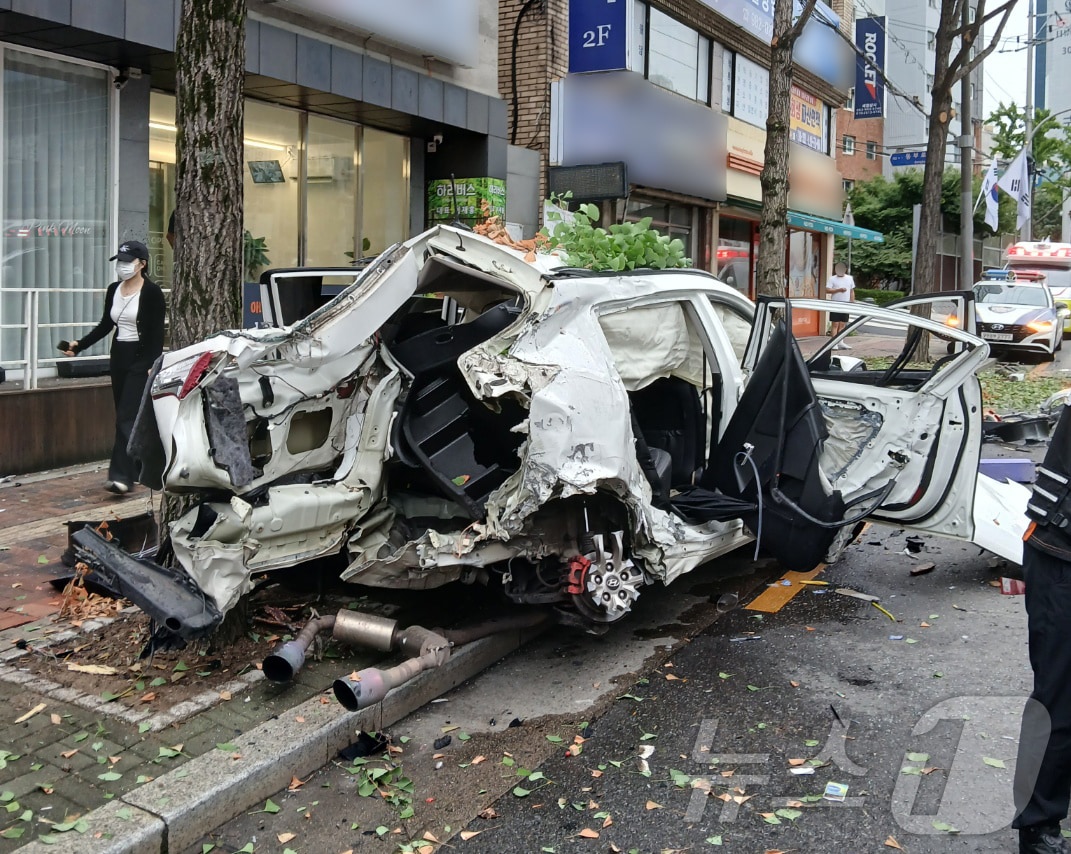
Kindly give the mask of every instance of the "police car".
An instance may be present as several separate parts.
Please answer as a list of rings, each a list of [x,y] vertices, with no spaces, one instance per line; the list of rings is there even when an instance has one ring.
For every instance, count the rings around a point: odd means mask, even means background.
[[[982,280],[974,285],[978,335],[989,342],[994,349],[1037,353],[1045,361],[1051,361],[1062,345],[1064,321],[1071,313],[1064,305],[1057,306],[1043,276],[1024,277],[1011,270],[987,270]]]

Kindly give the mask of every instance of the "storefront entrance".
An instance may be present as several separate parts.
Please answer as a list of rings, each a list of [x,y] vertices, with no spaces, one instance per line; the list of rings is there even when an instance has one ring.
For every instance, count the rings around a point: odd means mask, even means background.
[[[267,260],[246,272],[246,278],[254,282],[263,268],[308,265],[344,266],[361,257],[377,254],[387,247],[410,236],[409,138],[346,122],[247,99],[245,107],[244,150],[245,161],[243,222],[248,241],[255,241]],[[173,255],[165,234],[174,208],[175,152],[174,96],[153,91],[150,102],[150,186],[149,239],[154,277],[165,287],[171,284]]]

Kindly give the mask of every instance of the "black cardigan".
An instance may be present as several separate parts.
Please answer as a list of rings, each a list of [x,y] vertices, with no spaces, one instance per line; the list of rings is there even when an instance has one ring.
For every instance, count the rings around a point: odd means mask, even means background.
[[[139,339],[138,346],[134,357],[137,362],[145,361],[151,364],[162,352],[163,348],[166,307],[162,291],[158,285],[145,277],[140,295],[136,323]],[[103,313],[100,321],[95,328],[83,337],[78,339],[78,353],[87,350],[116,327],[111,315],[114,296],[121,283],[117,281],[109,285],[106,294]]]

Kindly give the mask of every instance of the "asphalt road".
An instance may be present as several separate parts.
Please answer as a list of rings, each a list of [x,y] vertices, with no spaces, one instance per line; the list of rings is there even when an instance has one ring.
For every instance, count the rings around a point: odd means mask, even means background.
[[[749,554],[683,578],[667,589],[645,593],[632,617],[600,639],[558,629],[392,729],[398,769],[366,797],[371,773],[383,760],[333,763],[302,784],[273,798],[269,811],[243,815],[201,841],[232,852],[252,843],[256,852],[437,851],[424,833],[467,852],[727,851],[890,852],[892,842],[911,852],[993,852],[1014,850],[1010,788],[1021,709],[1029,684],[1022,596],[1004,596],[993,584],[1010,569],[975,547],[926,538],[923,553],[905,555],[906,533],[873,527],[820,577],[832,587],[805,587],[775,615],[739,608],[720,615],[716,604],[725,592],[739,592],[743,604],[778,579],[770,564],[751,565]],[[833,592],[842,585],[877,596],[896,622],[867,602]],[[830,782],[848,786],[843,804],[820,799]],[[910,568],[927,562],[936,566],[930,573],[912,577]],[[432,743],[446,734],[452,743],[437,750]],[[806,776],[791,773],[794,766],[815,769]]]

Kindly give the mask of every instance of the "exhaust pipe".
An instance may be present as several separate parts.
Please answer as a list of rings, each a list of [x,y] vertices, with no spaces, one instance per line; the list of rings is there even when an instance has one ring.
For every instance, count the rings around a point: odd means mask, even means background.
[[[288,683],[303,666],[308,648],[318,633],[332,629],[336,623],[336,617],[331,615],[310,619],[293,640],[283,643],[264,659],[261,667],[266,678],[277,683]]]
[[[435,653],[411,659],[388,669],[369,668],[359,671],[353,679],[348,677],[336,679],[333,685],[334,696],[347,711],[357,711],[382,701],[390,690],[408,682],[424,670],[438,666]]]
[[[411,656],[410,660],[387,669],[367,668],[358,672],[355,678],[343,677],[333,683],[334,695],[347,711],[358,711],[383,700],[389,691],[416,677],[420,672],[440,666],[448,660],[452,648],[495,634],[507,631],[535,628],[552,619],[552,614],[543,610],[493,619],[467,628],[438,632],[418,626],[412,626],[398,632],[396,648]]]
[[[331,630],[334,638],[352,646],[365,646],[384,652],[394,650],[398,633],[396,620],[343,609],[336,615],[329,615],[310,620],[293,640],[283,643],[264,659],[262,666],[263,674],[271,681],[282,684],[289,683],[304,665],[306,653],[316,635],[323,631]]]
[[[334,638],[351,646],[364,646],[383,652],[399,651],[409,660],[390,668],[372,667],[359,671],[354,679],[340,678],[333,683],[334,694],[346,710],[355,711],[380,702],[389,691],[411,680],[422,671],[443,665],[449,660],[451,649],[500,632],[537,628],[554,617],[549,611],[533,611],[491,619],[476,625],[446,631],[429,629],[416,625],[400,629],[396,620],[375,615],[343,609],[336,615],[311,619],[293,640],[281,645],[263,661],[262,668],[266,677],[277,684],[290,682],[304,664],[306,652],[319,632],[331,630]]]

